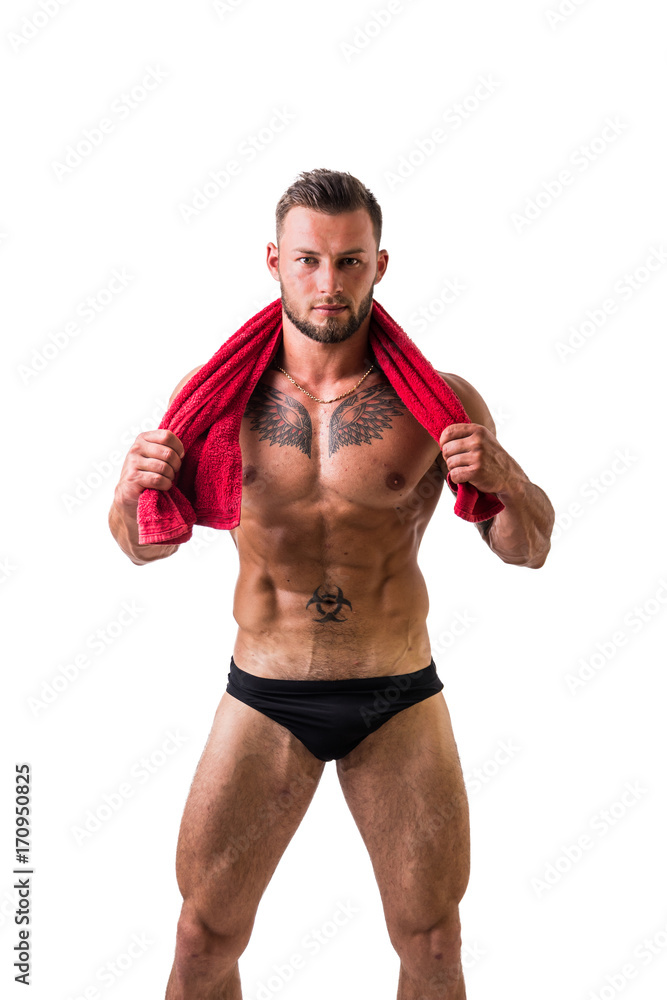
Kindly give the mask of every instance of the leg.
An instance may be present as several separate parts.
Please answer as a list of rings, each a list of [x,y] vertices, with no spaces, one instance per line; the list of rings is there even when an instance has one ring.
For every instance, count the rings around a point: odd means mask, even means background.
[[[215,715],[213,726],[193,779],[183,815],[177,847],[176,872],[183,903],[177,930],[175,956],[165,1000],[242,1000],[238,960],[249,942],[258,904],[289,841],[300,824],[321,777],[324,763],[315,758],[292,734],[272,720],[225,692]]]
[[[397,999],[402,1000],[463,1000],[466,996],[460,957],[461,940],[458,906],[468,884],[470,860],[468,802],[449,713],[441,692],[396,714],[336,764],[343,793],[368,850],[381,896],[390,939],[401,960]]]

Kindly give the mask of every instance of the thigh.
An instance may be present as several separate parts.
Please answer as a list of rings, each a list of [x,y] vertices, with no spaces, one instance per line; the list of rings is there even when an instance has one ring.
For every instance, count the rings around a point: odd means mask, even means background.
[[[186,903],[210,928],[222,934],[236,932],[240,926],[251,926],[261,897],[285,849],[301,821],[317,787],[324,767],[288,730],[225,692],[216,712],[213,725],[190,788],[179,832],[176,866],[178,884]]]
[[[462,770],[445,699],[440,692],[396,714],[336,764],[341,787],[371,859],[392,941],[433,926],[451,906],[461,900],[468,882],[470,863],[469,810]]]

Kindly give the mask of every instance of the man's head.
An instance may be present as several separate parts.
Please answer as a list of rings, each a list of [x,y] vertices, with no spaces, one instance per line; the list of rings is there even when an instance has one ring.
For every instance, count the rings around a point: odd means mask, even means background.
[[[379,250],[382,222],[380,206],[367,188],[348,173],[317,169],[300,175],[279,200],[276,210],[276,236],[278,245],[268,244],[267,264],[280,284],[284,313],[300,332],[314,340],[324,343],[334,343],[346,340],[357,331],[371,311],[374,285],[383,277],[389,254]],[[324,311],[324,305],[343,306],[337,311]]]
[[[294,207],[299,206],[330,215],[336,215],[364,208],[371,220],[376,249],[379,250],[382,228],[382,211],[374,195],[358,179],[347,172],[333,171],[323,168],[317,168],[310,171],[303,171],[281,197],[276,208],[276,241],[279,249],[283,234],[286,215]]]

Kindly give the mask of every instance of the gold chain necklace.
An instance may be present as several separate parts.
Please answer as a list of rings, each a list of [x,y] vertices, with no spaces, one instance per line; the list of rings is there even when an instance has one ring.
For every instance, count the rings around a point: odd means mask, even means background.
[[[357,383],[347,392],[335,397],[330,400],[324,400],[314,396],[302,387],[282,368],[274,362],[275,366],[289,378],[297,388],[314,400],[323,403],[330,403],[349,395],[358,387],[375,366],[373,364]]]

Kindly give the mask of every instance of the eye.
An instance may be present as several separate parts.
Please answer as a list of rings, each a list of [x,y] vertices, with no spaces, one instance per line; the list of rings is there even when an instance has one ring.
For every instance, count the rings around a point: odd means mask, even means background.
[[[352,265],[353,266],[361,264],[361,261],[356,258],[348,257],[343,259],[343,263]],[[297,258],[297,262],[310,262],[315,261],[315,258],[307,256],[302,256],[304,257]]]

